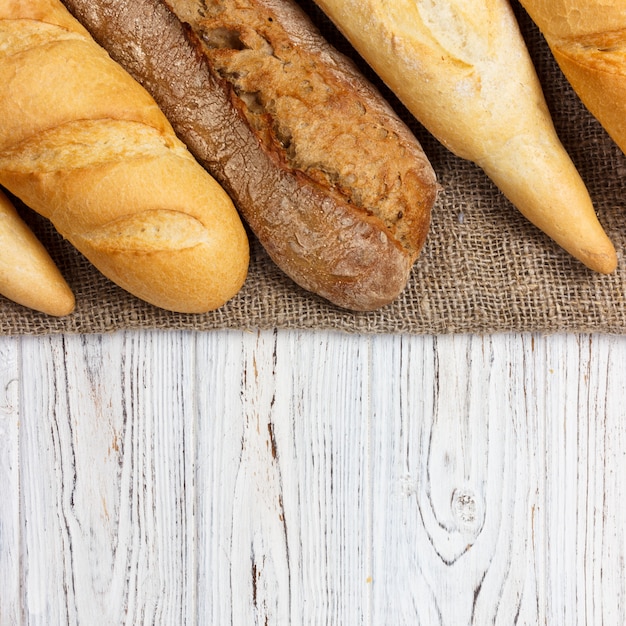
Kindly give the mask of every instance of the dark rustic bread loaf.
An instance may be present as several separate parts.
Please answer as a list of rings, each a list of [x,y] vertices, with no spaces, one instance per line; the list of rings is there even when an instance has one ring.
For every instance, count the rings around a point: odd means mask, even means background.
[[[437,191],[435,175],[419,143],[386,102],[347,59],[325,41],[299,7],[288,0],[166,0],[81,0],[64,0],[68,7],[118,62],[149,90],[193,154],[228,191],[240,212],[276,264],[298,284],[340,306],[356,310],[375,309],[393,301],[404,288],[412,266],[424,244]]]

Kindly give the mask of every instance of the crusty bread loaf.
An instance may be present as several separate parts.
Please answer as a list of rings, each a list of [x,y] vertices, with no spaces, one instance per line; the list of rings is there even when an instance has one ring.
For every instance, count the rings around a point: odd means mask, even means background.
[[[404,288],[412,266],[424,244],[437,191],[436,177],[419,143],[385,101],[348,60],[327,44],[298,6],[289,0],[166,0],[65,0],[66,4],[104,47],[151,92],[191,151],[230,193],[244,218],[277,265],[298,284],[340,306],[357,310],[376,309],[395,299]]]
[[[536,74],[510,5],[506,0],[477,1],[416,2],[411,0],[315,0],[321,8],[413,114],[451,151],[478,164],[527,218],[573,255],[594,270],[608,273],[615,269],[617,260],[614,248],[597,219],[588,191],[557,136]]]
[[[248,263],[248,242],[246,232],[228,195],[190,154],[150,95],[101,48],[58,0],[0,0],[0,32],[2,51],[0,58],[0,183],[31,208],[52,221],[57,230],[109,278],[133,294],[157,306],[175,311],[195,313],[218,308],[237,293],[246,278]]]
[[[73,293],[49,254],[18,214],[8,197],[0,190],[0,294],[26,307],[54,316],[66,316],[74,310],[75,300]]]
[[[582,101],[603,126],[622,151],[626,152],[626,2],[620,0],[521,0],[522,5],[542,32],[564,74]]]

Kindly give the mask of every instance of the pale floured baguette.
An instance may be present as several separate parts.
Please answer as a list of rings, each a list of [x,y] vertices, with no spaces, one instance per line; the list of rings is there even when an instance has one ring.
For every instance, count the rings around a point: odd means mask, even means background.
[[[53,316],[66,316],[74,310],[75,300],[73,293],[45,248],[18,214],[12,203],[4,193],[0,190],[0,293],[7,298],[24,306]]]
[[[195,314],[220,307],[237,293],[246,278],[249,257],[247,235],[229,196],[190,154],[150,95],[101,48],[58,0],[0,0],[0,162],[0,183],[32,209],[44,216],[106,276],[133,294],[161,308]]]
[[[582,101],[603,126],[622,151],[626,152],[626,2],[622,0],[521,0],[522,5],[542,32],[564,74]]]
[[[442,3],[429,0],[315,0],[320,7],[420,122],[454,153],[479,165],[521,212],[562,247],[589,267],[603,273],[613,272],[617,263],[614,247],[599,222],[587,189],[556,134],[537,76],[510,5],[504,0],[450,0]]]

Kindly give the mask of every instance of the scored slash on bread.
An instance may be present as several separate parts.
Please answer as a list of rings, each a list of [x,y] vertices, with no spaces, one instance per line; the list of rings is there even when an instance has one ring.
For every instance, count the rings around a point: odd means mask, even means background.
[[[231,195],[240,212],[276,264],[299,285],[346,309],[363,310],[377,309],[397,298],[407,283],[413,265],[424,245],[438,188],[432,168],[416,138],[355,66],[326,42],[298,6],[289,0],[226,0],[218,1],[184,0],[65,0],[67,6],[121,65],[150,91],[190,150]]]
[[[248,242],[245,229],[228,195],[191,155],[147,91],[114,62],[58,0],[0,0],[0,120],[0,183],[31,208],[52,221],[57,230],[109,278],[134,295],[162,308],[195,314],[220,307],[238,292],[246,277],[248,265]]]
[[[556,134],[541,87],[508,0],[449,0],[442,2],[415,0],[314,0],[415,117],[438,139],[455,154],[478,164],[509,199],[526,217],[566,250],[593,270],[610,274],[617,266],[617,253],[598,220],[587,189]],[[542,3],[552,10],[552,0]]]

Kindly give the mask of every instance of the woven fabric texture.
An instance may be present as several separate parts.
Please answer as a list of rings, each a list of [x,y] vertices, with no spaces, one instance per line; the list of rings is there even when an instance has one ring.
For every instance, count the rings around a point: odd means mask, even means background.
[[[418,334],[526,332],[592,332],[618,334],[626,332],[626,272],[622,264],[626,241],[626,214],[624,192],[626,158],[577,98],[556,65],[543,38],[517,3],[513,5],[539,76],[557,131],[588,187],[601,222],[618,251],[619,269],[609,277],[597,274],[583,267],[522,217],[476,165],[456,158],[431,137],[388,91],[310,1],[300,2],[329,40],[343,52],[351,56],[377,86],[417,136],[436,170],[442,190],[433,212],[429,238],[414,268],[408,288],[394,304],[373,313],[346,312],[299,288],[278,269],[251,235],[251,267],[244,289],[221,310],[201,315],[178,314],[160,310],[131,296],[106,279],[52,229],[46,221],[18,203],[19,210],[53,256],[76,295],[77,307],[72,315],[59,319],[36,313],[0,297],[0,334],[101,333],[129,329],[322,329],[358,333],[395,333]]]

